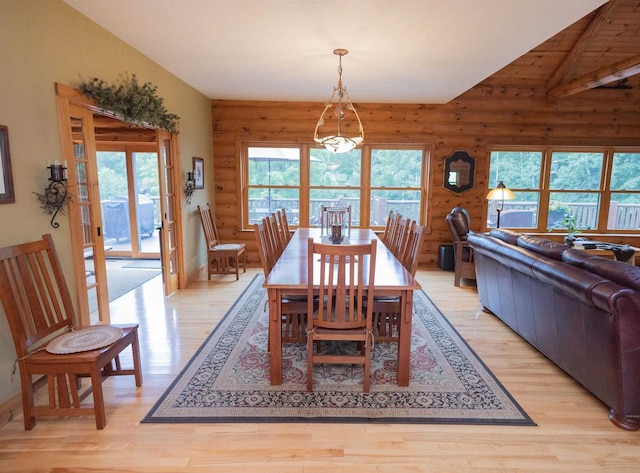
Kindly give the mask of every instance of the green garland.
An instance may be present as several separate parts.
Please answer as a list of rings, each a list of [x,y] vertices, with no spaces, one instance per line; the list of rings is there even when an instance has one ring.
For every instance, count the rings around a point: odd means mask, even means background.
[[[118,84],[110,85],[101,79],[95,78],[79,83],[78,88],[88,97],[94,99],[100,107],[114,112],[122,118],[124,122],[130,125],[149,124],[173,133],[178,133],[177,127],[180,116],[168,113],[163,103],[163,99],[156,95],[157,87],[149,82],[140,85],[135,75],[127,76],[121,77]]]

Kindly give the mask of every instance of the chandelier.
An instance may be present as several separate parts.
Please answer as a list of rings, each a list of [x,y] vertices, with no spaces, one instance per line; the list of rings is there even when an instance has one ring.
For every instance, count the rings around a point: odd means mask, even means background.
[[[339,56],[339,65],[338,69],[339,77],[338,82],[316,125],[314,137],[314,141],[327,150],[334,153],[344,153],[350,151],[363,142],[364,136],[363,127],[357,112],[351,101],[348,93],[342,82],[342,56],[348,54],[348,50],[344,49],[337,49],[332,52]],[[325,113],[334,106],[333,114],[337,121],[337,133],[322,137],[318,136],[319,128],[325,125]],[[345,118],[351,116],[350,111],[354,115],[353,122],[357,121],[359,136],[353,137],[344,136],[343,131],[343,127],[345,124]]]

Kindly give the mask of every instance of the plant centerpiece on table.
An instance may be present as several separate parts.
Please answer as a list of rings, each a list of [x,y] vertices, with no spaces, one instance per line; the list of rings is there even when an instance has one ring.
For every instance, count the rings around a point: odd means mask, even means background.
[[[119,78],[119,83],[110,85],[105,81],[98,78],[82,81],[78,86],[79,90],[88,97],[94,99],[99,106],[116,114],[126,123],[130,125],[152,125],[173,133],[178,133],[177,127],[180,116],[169,113],[163,104],[163,99],[156,95],[157,86],[147,82],[141,85],[134,74],[130,75]]]

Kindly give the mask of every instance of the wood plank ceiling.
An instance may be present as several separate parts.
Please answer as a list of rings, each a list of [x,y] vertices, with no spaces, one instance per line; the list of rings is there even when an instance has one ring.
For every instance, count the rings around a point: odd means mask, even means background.
[[[640,0],[612,0],[504,68],[488,79],[494,84],[545,85],[547,99],[554,100],[598,87],[626,89],[640,86]],[[96,134],[99,142],[151,142],[155,139],[152,131],[129,126],[105,117],[96,117]]]

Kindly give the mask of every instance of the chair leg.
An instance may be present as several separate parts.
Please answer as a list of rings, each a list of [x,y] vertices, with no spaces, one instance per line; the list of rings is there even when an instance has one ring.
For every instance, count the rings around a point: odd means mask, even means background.
[[[309,333],[307,337],[307,391],[312,393],[313,387],[313,344],[314,346],[313,339],[313,335]]]
[[[95,366],[91,371],[91,379],[95,419],[97,429],[102,430],[106,425],[106,417],[103,394],[102,387],[102,375],[99,370]]]
[[[22,397],[23,412],[24,424],[25,430],[32,430],[36,425],[35,417],[30,413],[34,405],[34,390],[32,380],[32,376],[24,374],[26,372],[23,365],[20,370]]]
[[[134,371],[135,382],[137,387],[141,387],[143,383],[141,364],[138,331],[136,327],[133,334],[133,339],[131,344],[132,354],[132,359]]]

